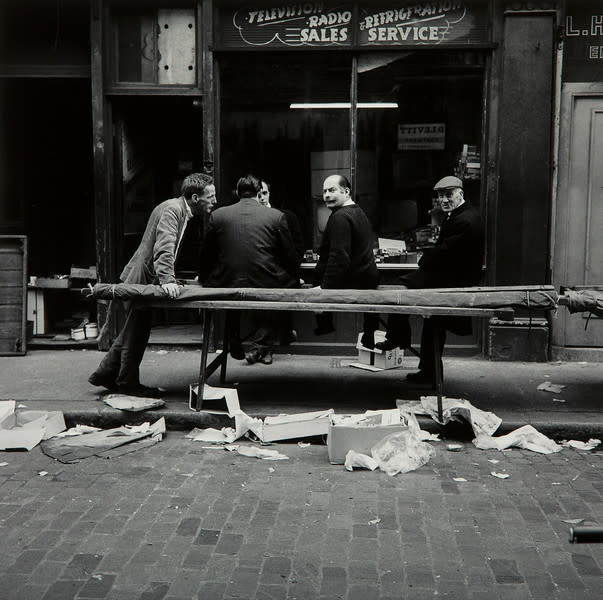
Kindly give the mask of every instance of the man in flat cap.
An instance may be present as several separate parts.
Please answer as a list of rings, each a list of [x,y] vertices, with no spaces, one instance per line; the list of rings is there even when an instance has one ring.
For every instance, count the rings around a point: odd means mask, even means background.
[[[455,176],[446,176],[437,182],[433,189],[441,208],[445,215],[435,246],[424,249],[417,271],[401,277],[400,283],[410,289],[460,287],[468,287],[479,285],[484,257],[484,226],[478,210],[464,200],[463,181]],[[433,345],[433,328],[438,328],[441,357],[447,330],[459,335],[469,335],[472,331],[470,317],[452,317],[436,316],[424,320],[421,341],[419,372],[407,375],[407,381],[414,383],[426,383],[433,384],[435,380],[435,357]],[[378,349],[385,350],[410,346],[410,328],[407,315],[389,315],[386,340],[375,345]]]

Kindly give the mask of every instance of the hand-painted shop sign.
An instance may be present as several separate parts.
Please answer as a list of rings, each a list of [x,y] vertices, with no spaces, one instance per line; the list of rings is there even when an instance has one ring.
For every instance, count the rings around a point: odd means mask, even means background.
[[[405,123],[398,125],[398,150],[443,150],[445,147],[445,136],[446,128],[444,123]]]
[[[221,36],[223,45],[233,47],[263,47],[286,46],[296,47],[307,46],[347,46],[351,44],[351,25],[353,12],[351,5],[328,8],[322,3],[302,2],[259,8],[239,8],[221,18]]]
[[[568,8],[565,24],[564,63],[563,77],[564,81],[600,81],[603,67],[603,7],[600,2],[580,4],[573,8]]]
[[[381,8],[360,4],[356,10],[352,3],[298,2],[256,7],[222,7],[219,14],[216,39],[221,48],[325,47],[358,45],[363,46],[426,46],[483,44],[489,41],[488,16],[488,3],[483,1],[461,2],[449,0],[439,0],[432,2],[420,2],[409,0],[403,0]]]
[[[360,12],[358,44],[363,45],[414,46],[434,46],[455,43],[467,44],[488,42],[487,3],[476,3],[448,1],[416,2],[402,3],[395,7],[377,9],[362,8]]]

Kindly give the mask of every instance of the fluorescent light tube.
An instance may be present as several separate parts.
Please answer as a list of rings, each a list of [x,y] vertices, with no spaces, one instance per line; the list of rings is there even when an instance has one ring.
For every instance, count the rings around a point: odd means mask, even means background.
[[[349,109],[352,105],[348,102],[324,102],[318,103],[290,103],[290,109]],[[378,108],[385,109],[398,108],[398,104],[394,102],[357,102],[357,108]]]

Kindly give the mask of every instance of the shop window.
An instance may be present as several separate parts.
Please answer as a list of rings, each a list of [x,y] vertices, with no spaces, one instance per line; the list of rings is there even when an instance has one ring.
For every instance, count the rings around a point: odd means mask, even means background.
[[[334,53],[294,55],[275,52],[258,59],[257,55],[226,55],[220,60],[221,120],[220,192],[222,204],[235,201],[234,191],[238,177],[250,171],[271,183],[271,200],[274,206],[294,211],[300,222],[307,249],[318,247],[329,213],[322,200],[322,183],[327,175],[337,172],[350,177],[350,139],[349,102],[352,60],[350,56]],[[304,105],[299,109],[291,106]]]
[[[358,132],[357,143],[358,169],[357,186],[360,192],[360,201],[385,245],[388,240],[402,241],[410,251],[433,242],[437,236],[443,215],[432,199],[433,184],[444,175],[456,175],[463,179],[466,199],[479,207],[480,201],[482,119],[483,55],[472,51],[368,53],[358,56],[358,101],[395,105],[395,109],[358,110]]]
[[[355,162],[354,197],[370,219],[377,237],[397,248],[404,247],[411,252],[435,241],[442,216],[432,199],[432,187],[439,178],[453,173],[463,179],[467,200],[480,206],[484,55],[479,51],[445,51],[366,52],[357,55],[358,80],[356,141],[351,139],[350,106],[353,59],[349,53],[328,53],[296,55],[280,53],[262,54],[261,62],[255,54],[224,55],[220,61],[221,125],[221,203],[230,202],[237,178],[249,170],[268,179],[272,185],[274,204],[295,211],[303,224],[307,248],[317,249],[329,212],[322,203],[322,181],[327,174],[340,173],[349,177]]]
[[[152,7],[114,7],[111,18],[112,46],[114,52],[113,69],[113,79],[115,84],[145,84],[153,86],[175,85],[180,86],[195,86],[197,79],[196,41],[197,32],[195,7],[162,8]]]

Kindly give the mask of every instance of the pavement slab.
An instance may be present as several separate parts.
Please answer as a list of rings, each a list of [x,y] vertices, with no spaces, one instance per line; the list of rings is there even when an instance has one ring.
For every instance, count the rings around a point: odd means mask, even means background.
[[[104,355],[103,351],[83,350],[34,350],[22,357],[0,357],[0,400],[16,400],[18,404],[30,409],[62,411],[68,425],[82,423],[106,428],[155,420],[163,416],[169,429],[190,430],[195,427],[219,429],[233,423],[226,415],[192,411],[188,407],[188,387],[198,379],[199,351],[187,349],[159,350],[147,349],[141,367],[141,379],[144,384],[164,388],[165,408],[133,413],[112,408],[103,403],[104,391],[88,384],[87,379]],[[488,361],[478,357],[471,358],[445,357],[444,395],[453,398],[464,398],[480,409],[493,412],[503,419],[498,434],[507,433],[520,426],[530,424],[546,435],[558,439],[576,439],[603,438],[603,369],[600,363],[576,362],[537,363]],[[349,367],[354,358],[286,354],[276,354],[273,365],[251,364],[229,358],[225,386],[237,388],[242,409],[253,417],[316,411],[333,408],[336,413],[356,413],[371,409],[386,409],[395,407],[396,400],[418,401],[422,396],[435,394],[428,386],[409,385],[404,378],[417,367],[417,358],[407,357],[402,367],[374,373]],[[452,436],[471,436],[469,427],[450,425],[446,431]],[[545,382],[565,385],[560,393],[539,391],[538,386]],[[430,419],[421,417],[421,427],[439,433],[442,429]],[[217,371],[208,381],[211,386],[221,385]],[[208,404],[204,408],[226,409],[223,403]],[[448,482],[449,490],[455,489],[454,482]]]

